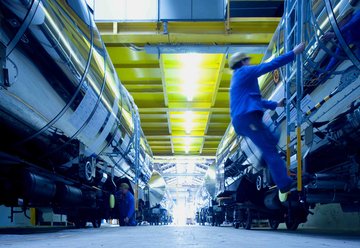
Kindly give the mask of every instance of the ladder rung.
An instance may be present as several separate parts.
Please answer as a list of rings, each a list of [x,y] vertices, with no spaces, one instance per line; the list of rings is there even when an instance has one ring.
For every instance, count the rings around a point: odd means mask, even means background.
[[[296,26],[297,28],[297,23],[296,23],[288,34],[287,33],[288,38],[292,36],[291,35],[294,33]]]
[[[291,102],[296,98],[297,94],[296,93],[292,95],[289,100]]]
[[[288,81],[292,79],[295,75],[296,74],[296,70],[292,70],[294,71],[289,75],[291,76],[286,77],[286,81]],[[289,66],[290,66],[290,65],[289,64]]]
[[[310,39],[307,43],[307,47],[309,48],[317,41],[317,37],[316,36],[312,36],[314,37]]]
[[[296,145],[297,143],[297,139],[293,139],[289,144],[290,147]]]
[[[294,2],[289,11],[288,10],[288,15],[292,15],[291,14],[295,9],[295,7],[297,3],[297,1],[294,1]]]
[[[288,109],[289,108],[292,106],[295,108],[296,107],[294,102],[293,104],[294,96],[294,95],[290,97],[290,99],[286,101],[286,105]]]

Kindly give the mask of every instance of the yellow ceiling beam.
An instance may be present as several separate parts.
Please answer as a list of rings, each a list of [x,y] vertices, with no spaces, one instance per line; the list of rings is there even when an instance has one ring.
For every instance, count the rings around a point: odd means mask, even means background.
[[[97,25],[98,29],[103,33],[113,34],[120,33],[157,33],[161,34],[164,32],[163,23],[149,22],[110,22],[98,22]],[[256,31],[267,32],[273,32],[276,28],[281,18],[275,17],[258,17],[256,18],[231,18],[230,20],[231,32],[252,32]],[[220,21],[206,22],[207,21],[191,22],[181,22],[171,21],[167,23],[167,28],[168,32],[183,33],[183,32],[194,33],[216,33],[214,32],[222,33],[226,32],[224,25],[225,23]],[[114,32],[113,25],[117,25],[117,32]]]
[[[183,118],[186,113],[187,112],[182,111],[180,112],[171,112],[171,114],[172,118],[176,118],[183,119]],[[204,112],[196,112],[196,117],[203,117],[207,115],[209,113],[206,111]]]
[[[114,64],[114,67],[120,69],[160,69],[159,67],[159,63],[145,63],[145,60],[144,62],[140,62],[124,63],[118,63]],[[116,55],[110,55],[110,57],[114,57]]]
[[[205,114],[207,115],[197,116],[192,118],[192,122],[194,123],[194,126],[199,125],[203,125],[207,123],[206,120],[208,117],[209,113]],[[187,120],[187,118],[185,117],[181,118],[170,118],[173,124],[176,125],[183,125]]]
[[[231,18],[230,21],[231,29],[230,33],[251,32],[273,32],[276,28],[281,18]],[[185,31],[192,33],[225,33],[224,22],[217,21],[213,22],[203,22],[168,22],[168,32],[181,33]]]
[[[161,85],[153,85],[149,84],[151,85],[124,85],[127,90],[131,93],[136,91],[141,93],[141,91],[153,93],[151,92],[158,92],[162,93],[163,92],[162,87]]]
[[[204,84],[200,82],[200,83],[197,84],[197,87],[201,89],[198,91],[202,91],[199,93],[212,93],[214,89],[214,83],[211,84],[209,83]],[[167,85],[167,91],[168,93],[177,94],[175,93],[179,94],[183,89],[183,85],[179,84],[175,84]]]
[[[215,103],[217,94],[221,81],[224,68],[226,60],[226,56],[224,55],[222,55],[220,64],[218,70],[217,76],[215,81],[215,85],[213,91],[211,103],[212,108],[213,107]],[[207,134],[209,127],[210,122],[211,120],[212,112],[210,112],[208,117],[207,119],[207,123],[205,129],[204,134]],[[200,155],[203,151],[203,150],[205,142],[206,139],[204,137],[202,140],[202,143],[200,147]]]
[[[157,54],[149,54],[144,51],[137,51],[133,49],[125,44],[121,45],[123,46],[115,46],[107,45],[107,50],[110,55],[113,64],[126,64],[130,63],[135,65],[138,64],[152,64],[156,65],[157,64],[159,68],[159,63]]]
[[[141,114],[145,113],[164,112],[176,112],[187,111],[191,109],[191,111],[195,111],[204,112],[208,111],[209,112],[215,112],[228,113],[230,112],[228,107],[216,107],[212,108],[208,107],[209,108],[199,107],[191,107],[181,106],[179,107],[170,108],[162,107],[157,108],[149,107],[143,107],[139,108],[139,110]]]
[[[140,114],[140,117],[142,121],[152,121],[154,120],[164,122],[162,121],[166,121],[166,113],[162,114]]]
[[[188,135],[180,134],[178,134],[174,132],[172,135],[148,135],[145,137],[149,140],[167,140],[173,137],[184,138],[189,137]],[[222,135],[193,135],[190,137],[197,138],[207,138],[205,139],[211,138],[215,138],[220,139],[224,136]]]
[[[116,68],[115,70],[117,71],[118,75],[122,75],[123,76],[119,79],[126,81],[138,80],[142,78],[144,81],[147,80],[160,80],[161,78],[161,74],[160,69],[156,68],[150,68],[152,69],[146,68],[148,69],[144,69],[130,68],[132,69],[126,68]]]
[[[166,86],[165,73],[163,57],[161,56],[160,55],[159,66],[160,66],[161,78],[162,85],[164,96],[165,106],[168,106],[168,99]]]
[[[173,138],[174,143],[174,147],[185,147],[185,143],[184,145],[185,139],[189,139],[190,140],[189,147],[193,147],[197,146],[198,149],[200,144],[201,144],[202,140],[202,138],[187,137],[185,138]]]
[[[197,43],[211,44],[215,43],[220,44],[250,44],[267,44],[271,39],[274,33],[250,33],[228,34],[187,34],[189,33],[162,35],[164,34],[132,34],[122,33],[118,35],[108,34],[103,34],[102,36],[104,41],[107,46],[110,45],[122,44],[127,43],[144,44],[148,43],[152,44],[157,43],[185,43],[190,44]]]
[[[211,107],[211,103],[207,102],[186,102],[175,101],[173,102],[169,102],[169,109],[178,109],[182,108],[193,109],[210,109]],[[208,112],[208,110],[205,110],[201,112]],[[179,111],[172,111],[175,112],[180,112],[181,110]]]
[[[124,46],[126,45],[118,46],[112,46],[107,44],[107,50],[113,62],[115,67],[122,68],[159,68],[160,65],[158,55],[156,54],[149,54],[144,51],[135,51],[129,47]],[[177,60],[178,54],[167,54],[167,58],[170,60],[165,61],[167,68],[177,68],[181,67],[182,63],[180,60]],[[206,69],[217,68],[218,65],[216,65],[217,54],[211,54],[214,59],[207,58],[201,66],[202,68]],[[261,62],[263,54],[248,54],[252,58],[251,63],[253,64],[257,64]],[[225,73],[228,68],[228,64],[226,60],[225,67]]]
[[[159,145],[163,145],[167,143],[170,143],[170,141],[167,142],[163,140],[148,140],[149,145],[150,144]]]
[[[223,73],[226,60],[226,56],[224,55],[222,55],[221,60],[218,71],[216,78],[215,89],[214,87],[211,106],[214,106],[218,90],[220,83],[222,79],[222,75]]]
[[[132,85],[136,86],[136,85],[140,86],[145,85],[162,85],[162,83],[160,79],[152,80],[140,80],[136,78],[137,79],[129,80],[121,80],[121,83],[125,86]]]
[[[209,117],[207,122],[204,134],[207,134],[208,133],[209,125],[211,121],[212,115],[212,113],[209,113]],[[202,145],[201,143],[200,153],[202,153],[204,147],[205,141],[207,139],[203,138]],[[216,91],[215,93],[217,93]],[[213,101],[214,103],[214,100]]]
[[[103,39],[106,44],[110,48],[119,44],[155,44],[176,43],[215,44],[268,44],[279,22],[280,18],[236,18],[230,20],[231,31],[227,33],[224,27],[224,22],[168,22],[168,33],[164,35],[162,23],[146,22],[123,22],[115,23],[117,32],[114,33],[113,23],[96,23],[102,35]]]
[[[167,122],[168,126],[167,124],[169,134],[172,134],[172,128],[170,119],[169,112],[167,112]],[[171,136],[170,141],[170,142],[172,154],[174,153],[174,149],[173,140]]]
[[[204,127],[203,127],[200,129],[193,129],[191,132],[191,134],[186,133],[184,126],[183,128],[179,128],[177,129],[173,128],[172,133],[173,136],[176,137],[180,136],[181,137],[185,136],[188,137],[200,137],[204,136]]]
[[[141,123],[142,127],[147,128],[152,127],[150,128],[160,127],[164,128],[168,128],[168,124],[163,122],[143,122]]]
[[[168,97],[166,84],[165,75],[164,60],[163,62],[162,56],[160,56],[159,63],[161,75],[162,89],[163,89],[164,101],[165,106],[168,106]],[[166,113],[167,126],[169,134],[172,134],[172,129],[169,112]],[[170,137],[170,141],[171,153],[174,154],[174,145],[172,137]]]
[[[210,92],[204,93],[201,88],[200,88],[196,90],[196,94],[197,95],[193,96],[193,101],[204,102],[209,102],[210,104],[213,94]],[[186,94],[172,93],[168,93],[169,102],[170,101],[184,102],[185,103],[187,99],[188,98]],[[202,93],[199,93],[200,92]]]
[[[248,43],[255,44],[264,44],[268,43],[271,39],[273,35],[272,33],[250,33],[216,34],[194,34],[181,33],[177,34],[169,34],[169,43],[200,43],[211,44],[215,43],[222,44],[250,44]]]

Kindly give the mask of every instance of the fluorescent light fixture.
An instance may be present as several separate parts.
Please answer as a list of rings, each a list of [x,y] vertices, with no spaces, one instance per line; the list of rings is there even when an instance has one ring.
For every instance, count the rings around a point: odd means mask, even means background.
[[[185,143],[186,145],[190,145],[191,143],[191,138],[190,137],[186,137],[185,139]]]
[[[188,101],[192,101],[195,95],[197,88],[195,83],[191,82],[191,80],[185,80],[187,81],[182,81],[184,82],[182,86],[182,90],[184,95],[186,96]]]
[[[188,154],[190,149],[191,139],[188,137],[186,137],[185,140],[185,153]]]
[[[197,88],[197,83],[199,76],[199,72],[198,68],[194,67],[187,67],[187,66],[181,69],[182,93],[186,96],[188,101],[192,101],[195,95]]]
[[[186,134],[190,134],[193,128],[193,121],[194,115],[192,111],[186,111],[184,115],[185,123],[185,128]]]
[[[202,62],[203,58],[202,54],[198,53],[187,53],[183,54],[179,54],[178,57],[179,61],[181,62],[184,67],[192,67],[197,66]]]
[[[180,73],[182,84],[182,91],[185,96],[186,96],[188,101],[192,101],[195,95],[197,88],[197,83],[199,79],[199,76],[200,72],[199,67],[204,57],[200,54],[194,53],[187,53],[189,54],[184,54],[178,55],[179,57],[178,58],[182,65],[182,67]]]

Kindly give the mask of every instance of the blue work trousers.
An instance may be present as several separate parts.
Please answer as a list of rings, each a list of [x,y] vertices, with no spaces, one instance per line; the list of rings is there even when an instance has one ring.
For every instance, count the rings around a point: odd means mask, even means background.
[[[259,111],[254,111],[241,116],[236,117],[231,121],[237,134],[243,136],[248,137],[259,149],[262,153],[262,157],[265,161],[267,165],[273,180],[279,189],[287,188],[293,181],[287,174],[286,166],[285,163],[278,152],[277,147],[278,139],[271,131],[262,121],[263,112]]]

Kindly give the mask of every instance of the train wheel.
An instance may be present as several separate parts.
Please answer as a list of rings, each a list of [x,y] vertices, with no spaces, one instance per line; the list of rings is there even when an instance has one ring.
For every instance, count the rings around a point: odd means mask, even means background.
[[[79,175],[84,181],[89,183],[93,182],[93,166],[91,162],[89,161],[87,161],[87,162],[79,164]]]
[[[96,220],[92,220],[92,224],[94,228],[100,228],[101,224],[101,219],[94,219]]]
[[[250,209],[248,208],[246,211],[246,218],[244,222],[243,221],[243,225],[244,229],[249,230],[251,229],[252,223],[252,214]]]
[[[237,221],[234,225],[235,229],[239,229],[240,225],[239,221],[238,223]]]
[[[261,191],[263,182],[262,177],[259,175],[256,180],[256,189],[259,191]]]
[[[293,231],[297,230],[298,227],[300,223],[295,219],[291,219],[287,218],[285,222],[287,229]]]
[[[87,223],[85,220],[77,219],[75,220],[74,221],[75,227],[78,228],[84,228],[86,227],[86,223]]]
[[[279,226],[279,224],[280,224],[278,220],[273,219],[269,219],[269,225],[272,230],[277,230]]]

